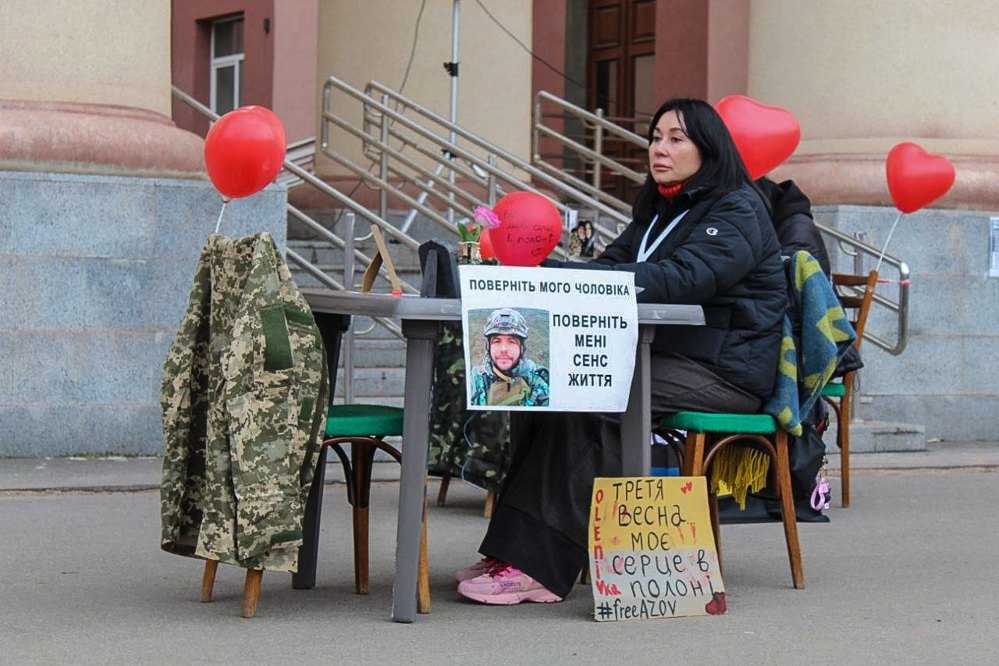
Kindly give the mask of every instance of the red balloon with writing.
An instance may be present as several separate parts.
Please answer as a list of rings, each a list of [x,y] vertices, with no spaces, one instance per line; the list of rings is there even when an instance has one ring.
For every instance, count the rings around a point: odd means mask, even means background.
[[[898,210],[904,213],[914,212],[943,196],[951,187],[955,179],[955,170],[953,164],[944,156],[927,153],[920,145],[910,142],[902,142],[893,147],[886,157],[886,176],[890,194]]]
[[[797,119],[788,111],[780,107],[767,105],[748,97],[740,95],[730,95],[718,101],[716,109],[728,128],[751,178],[755,180],[769,173],[792,155],[800,142],[801,131]]]
[[[535,266],[545,259],[558,243],[561,237],[562,227],[562,218],[552,201],[541,195],[524,191],[514,191],[502,197],[492,209],[500,219],[500,226],[491,230],[489,234],[493,251],[501,264],[516,266]]]
[[[250,196],[272,182],[282,167],[286,149],[286,134],[280,119],[271,110],[258,106],[245,106],[227,113],[214,123],[207,135],[204,146],[205,165],[208,175],[216,189],[227,199],[232,199]]]

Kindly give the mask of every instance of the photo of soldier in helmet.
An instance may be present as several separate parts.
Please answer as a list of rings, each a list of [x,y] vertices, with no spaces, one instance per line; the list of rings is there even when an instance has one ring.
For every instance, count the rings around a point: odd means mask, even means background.
[[[472,349],[473,355],[479,348],[483,362],[472,370],[473,389],[470,404],[477,406],[549,406],[549,373],[544,364],[533,361],[527,357],[528,343],[530,332],[527,319],[520,311],[510,308],[501,308],[495,310],[473,311],[469,312],[469,327],[482,319],[475,316],[476,312],[487,315],[483,328],[483,345],[475,344]],[[544,329],[544,334],[535,337],[543,340],[543,348],[534,357],[547,359],[547,332],[548,312],[541,310],[529,310],[531,318],[537,321],[536,327]]]

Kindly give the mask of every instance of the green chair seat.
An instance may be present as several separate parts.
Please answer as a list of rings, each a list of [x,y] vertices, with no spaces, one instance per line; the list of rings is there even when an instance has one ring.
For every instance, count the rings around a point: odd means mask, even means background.
[[[362,404],[331,405],[326,425],[326,437],[372,437],[401,436],[403,432],[403,409],[389,406]]]
[[[821,391],[821,395],[827,397],[833,397],[840,398],[844,397],[846,392],[844,384],[840,382],[830,382],[825,385]]]
[[[771,415],[765,414],[707,413],[702,412],[682,411],[664,418],[659,424],[665,428],[689,430],[700,432],[727,433],[773,434],[776,430],[776,423]]]

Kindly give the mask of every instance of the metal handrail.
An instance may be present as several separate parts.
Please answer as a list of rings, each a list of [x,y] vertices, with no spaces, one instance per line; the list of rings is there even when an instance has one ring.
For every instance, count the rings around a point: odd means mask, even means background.
[[[287,257],[302,268],[311,275],[330,289],[341,291],[345,290],[345,286],[316,267],[292,249],[287,248],[286,253]],[[372,317],[372,319],[384,327],[400,339],[405,339],[399,326],[395,324],[392,320],[380,317]]]
[[[316,141],[315,137],[310,137],[292,143],[287,145],[286,154],[286,159],[311,172],[314,168],[315,155],[316,149]],[[294,174],[283,173],[278,177],[278,182],[290,189],[304,182]]]
[[[562,134],[542,125],[538,124],[534,128],[539,144],[541,135],[556,139],[565,146],[588,158],[593,162],[609,168],[637,183],[643,183],[646,176],[622,165],[619,161],[612,159],[573,140]]]
[[[438,114],[418,104],[376,81],[371,81],[365,90],[374,90],[411,110],[440,127],[449,131],[453,129],[456,137],[508,164],[515,169],[553,189],[560,194],[617,221],[625,223],[630,222],[630,217],[596,199],[500,147],[450,122]],[[490,163],[472,152],[427,129],[422,125],[335,77],[330,77],[324,86],[324,100],[328,100],[334,87],[371,106],[385,117],[445,149],[450,156],[460,158],[517,189],[539,192],[531,183]],[[616,236],[616,231],[597,224],[595,229],[609,240]],[[560,201],[553,201],[557,207],[564,212],[571,208]],[[324,128],[320,135],[328,138],[328,129]],[[321,144],[324,151],[328,144]]]
[[[450,183],[447,179],[443,178],[420,166],[416,162],[405,157],[401,152],[394,149],[388,144],[368,136],[341,117],[330,114],[328,119],[351,134],[392,155],[397,161],[426,179],[443,188],[447,192],[454,193],[474,205],[481,204],[481,200],[462,189]],[[428,185],[427,194],[440,198],[442,192],[431,190]],[[456,209],[460,207],[463,213],[470,217],[472,213],[471,209],[455,205]],[[451,225],[447,225],[448,230],[456,233],[458,231]],[[341,161],[340,156],[330,155],[334,160]],[[391,164],[387,168],[392,169]]]
[[[642,184],[647,176],[624,165],[626,160],[612,158],[604,154],[605,143],[627,144],[647,151],[648,143],[647,139],[623,127],[606,116],[604,110],[599,108],[592,112],[541,89],[535,96],[532,125],[532,162],[551,171],[564,172],[578,187],[588,175],[589,181],[585,189],[594,196],[606,202],[614,197],[602,190],[602,180],[604,169],[609,169],[612,175],[620,175],[632,182]],[[583,141],[592,141],[592,148],[545,124],[545,120],[554,117],[579,121],[583,125]],[[544,159],[552,156],[541,153],[542,136],[554,141],[560,148],[562,167]],[[566,154],[570,154],[580,164],[579,168],[569,168],[565,166]],[[557,114],[545,113],[542,106],[546,103],[553,104],[561,111]],[[616,206],[622,210],[630,211],[630,206],[618,199]],[[569,171],[575,171],[580,177],[570,175]]]
[[[375,225],[407,247],[413,250],[418,249],[418,243],[407,235],[401,233],[393,226],[303,168],[286,156],[283,165],[284,169],[332,198],[370,223]],[[289,248],[286,248],[286,256],[323,284],[334,289],[344,289],[344,286]],[[208,107],[172,84],[171,91],[174,96],[212,121],[216,121],[221,117]],[[316,222],[292,205],[287,204],[287,212],[306,223],[309,227],[334,244],[344,250],[346,243],[330,232],[320,233],[316,227],[326,230]],[[392,333],[397,338],[404,339],[400,327],[390,320],[381,318],[373,318],[374,321]],[[419,293],[412,285],[403,282],[403,290],[412,293]],[[356,251],[352,254],[366,261],[371,261],[364,255]],[[292,147],[299,147],[308,140],[292,143]],[[378,273],[387,279],[388,273],[382,268]]]
[[[882,265],[892,266],[898,273],[897,280],[887,280],[897,283],[899,288],[898,300],[894,301],[876,292],[873,296],[873,302],[897,314],[897,321],[895,342],[888,340],[870,331],[870,326],[865,329],[864,338],[876,346],[893,355],[900,355],[908,344],[909,296],[911,272],[907,262],[897,257],[885,253]],[[881,250],[855,238],[835,228],[816,222],[816,226],[820,232],[831,238],[841,245],[848,245],[855,254],[877,258],[881,256]],[[859,273],[864,271],[854,270]]]
[[[306,225],[317,235],[343,250],[347,251],[347,243],[342,239],[324,227],[310,216],[291,204],[287,204],[288,212]],[[369,265],[373,259],[354,247],[352,253],[354,257],[365,265]],[[400,280],[402,291],[419,295],[419,289],[404,280]],[[379,267],[379,275],[385,279],[389,280],[389,274],[384,267]]]
[[[543,90],[539,90],[535,98],[535,125],[541,122],[541,104],[545,101],[550,102],[562,108],[566,113],[583,120],[594,126],[610,132],[642,149],[647,149],[648,145],[647,139],[625,128],[609,119],[605,115],[595,113]]]
[[[598,198],[607,204],[619,208],[625,215],[630,215],[632,207],[625,202],[610,194],[593,186],[582,179],[572,175],[567,169],[560,169],[552,165],[545,162],[538,162],[537,165],[541,168],[553,174],[557,174],[570,182],[580,189],[589,192],[593,197]]]

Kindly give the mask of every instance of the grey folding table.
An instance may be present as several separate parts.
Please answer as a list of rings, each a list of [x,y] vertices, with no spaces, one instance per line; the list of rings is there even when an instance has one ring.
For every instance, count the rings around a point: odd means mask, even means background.
[[[457,299],[389,295],[319,289],[303,289],[303,293],[317,317],[317,322],[326,342],[337,339],[329,329],[329,315],[381,317],[399,320],[406,340],[406,361],[402,460],[397,531],[396,569],[393,590],[392,619],[398,622],[412,622],[416,615],[417,574],[421,525],[425,491],[434,352],[441,322],[461,320],[461,300]],[[622,461],[624,476],[642,476],[648,473],[650,465],[651,414],[650,409],[650,347],[657,325],[704,325],[703,310],[697,305],[638,304],[639,336],[635,368],[628,406],[622,420]]]

